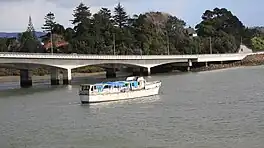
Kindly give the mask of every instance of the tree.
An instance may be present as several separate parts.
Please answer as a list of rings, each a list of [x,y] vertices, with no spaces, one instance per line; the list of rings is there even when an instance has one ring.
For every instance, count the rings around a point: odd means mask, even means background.
[[[44,52],[42,47],[40,43],[32,34],[32,32],[28,31],[26,31],[18,35],[18,40],[20,43],[19,52],[23,52],[38,53]]]
[[[227,49],[224,50],[225,51],[227,52],[236,51],[236,50],[232,48],[238,47],[241,41],[241,36],[242,38],[245,31],[245,28],[243,24],[237,17],[232,14],[232,12],[224,8],[218,9],[220,8],[216,8],[213,10],[207,10],[203,13],[202,18],[202,22],[197,25],[196,26],[197,32],[199,36],[207,38],[212,36],[213,40],[212,44],[219,44],[225,40],[226,46]],[[217,49],[213,49],[217,52],[221,52],[224,51],[222,49],[218,48],[222,45],[217,45]],[[226,40],[226,39],[230,39],[231,40]]]
[[[17,44],[15,45],[18,45],[18,48],[15,46],[12,47],[12,51],[23,52],[43,52],[43,49],[40,42],[36,36],[35,33],[35,29],[34,29],[31,17],[29,15],[29,21],[27,29],[25,32],[21,33],[18,34],[18,39],[19,45]],[[13,44],[15,43],[14,41]]]
[[[82,3],[80,3],[76,8],[74,11],[74,15],[73,13],[74,19],[72,20],[72,24],[74,24],[75,36],[72,42],[71,41],[72,47],[72,51],[78,53],[91,53],[93,49],[94,41],[94,40],[90,32],[92,31],[91,28],[92,28],[91,19],[91,14],[89,8],[90,7],[88,7]]]
[[[8,52],[7,42],[7,38],[0,38],[0,52]]]
[[[45,32],[51,32],[53,30],[56,23],[55,21],[55,17],[54,13],[50,12],[45,16],[44,20],[45,18],[45,23],[42,28]]]
[[[84,3],[80,3],[76,8],[74,11],[73,17],[75,18],[72,20],[71,20],[73,25],[76,25],[80,23],[84,23],[88,20],[89,20],[92,14],[91,13],[89,9],[89,7],[87,7]]]
[[[65,30],[64,26],[57,23],[55,24],[54,25],[52,30],[52,34],[53,33],[61,35],[64,35],[65,31]]]
[[[32,33],[32,35],[36,40],[37,38],[37,37],[35,33],[35,30],[33,25],[31,16],[29,16],[29,21],[27,29],[27,33],[28,32]]]
[[[98,13],[94,14],[92,19],[91,20],[91,27],[92,27],[90,32],[94,39],[94,44],[93,49],[94,47],[93,53],[100,54],[109,54],[111,53],[112,43],[113,43],[112,38],[112,34],[114,26],[113,25],[112,21],[111,12],[110,10],[106,8],[102,8]]]
[[[49,33],[45,36],[49,38],[50,39],[45,38],[50,41],[51,45],[51,53],[53,53],[53,38],[51,37],[53,37],[52,33],[53,35],[53,30],[56,23],[55,21],[55,17],[54,13],[50,12],[45,16],[44,20],[45,18],[45,23],[42,28],[45,32],[47,32]]]
[[[127,23],[128,20],[128,16],[124,9],[120,3],[118,3],[118,5],[113,9],[115,9],[114,12],[115,13],[114,17],[115,25],[119,26],[119,28],[120,28],[124,27]]]
[[[255,50],[260,51],[260,50],[264,50],[264,38],[262,37],[255,37],[253,38],[252,39],[252,44]]]

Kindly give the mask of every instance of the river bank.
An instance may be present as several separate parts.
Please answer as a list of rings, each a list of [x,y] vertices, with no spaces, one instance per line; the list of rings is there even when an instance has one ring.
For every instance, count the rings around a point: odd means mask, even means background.
[[[212,70],[223,69],[236,67],[249,66],[255,66],[264,65],[264,54],[258,54],[254,55],[250,55],[243,59],[243,60],[235,62],[230,63],[216,64],[208,64],[207,68],[206,66],[205,66],[194,68],[191,69],[192,72],[210,71]]]

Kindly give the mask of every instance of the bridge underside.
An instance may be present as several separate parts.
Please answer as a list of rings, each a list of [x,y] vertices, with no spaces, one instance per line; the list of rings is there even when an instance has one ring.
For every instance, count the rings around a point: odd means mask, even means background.
[[[63,83],[65,85],[67,85],[71,83],[72,76],[71,75],[71,69],[64,69],[57,67],[52,67],[54,66],[36,64],[28,63],[1,63],[0,66],[0,68],[3,68],[16,69],[20,71],[20,86],[23,87],[30,87],[32,86],[32,82],[33,70],[39,68],[44,68],[48,70],[50,75],[50,81],[51,85],[59,85],[60,83],[60,75],[62,75]]]

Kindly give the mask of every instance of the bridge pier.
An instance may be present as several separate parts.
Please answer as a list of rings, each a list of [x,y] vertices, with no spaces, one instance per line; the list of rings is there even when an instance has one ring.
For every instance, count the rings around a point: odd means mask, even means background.
[[[146,76],[152,75],[151,74],[151,68],[147,68],[142,67],[138,68],[134,68],[133,71],[133,75],[136,76],[143,76],[141,75]]]
[[[188,64],[187,71],[190,71],[192,66],[192,61],[190,60],[188,60]]]
[[[151,68],[149,66],[147,69],[147,76],[150,76],[151,74]]]
[[[59,81],[59,70],[56,68],[51,68],[51,85],[59,85],[60,84]]]
[[[106,78],[116,78],[116,72],[115,68],[107,68],[106,71]]]
[[[64,70],[63,73],[63,83],[64,85],[68,85],[71,84],[72,77],[71,73],[71,69],[66,69],[68,70]]]
[[[208,62],[205,62],[205,67],[208,67]]]
[[[23,88],[31,87],[32,85],[32,71],[27,69],[22,69],[24,70],[20,70],[20,86]]]

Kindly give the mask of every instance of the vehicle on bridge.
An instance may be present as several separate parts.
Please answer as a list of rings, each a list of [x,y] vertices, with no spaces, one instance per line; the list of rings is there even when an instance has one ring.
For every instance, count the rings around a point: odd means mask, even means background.
[[[80,87],[79,93],[80,99],[82,104],[96,103],[103,102],[114,101],[130,99],[143,97],[157,95],[161,86],[161,81],[154,81],[148,82],[142,77],[126,77],[128,78],[124,81],[117,81],[101,83],[93,84],[81,84]]]

